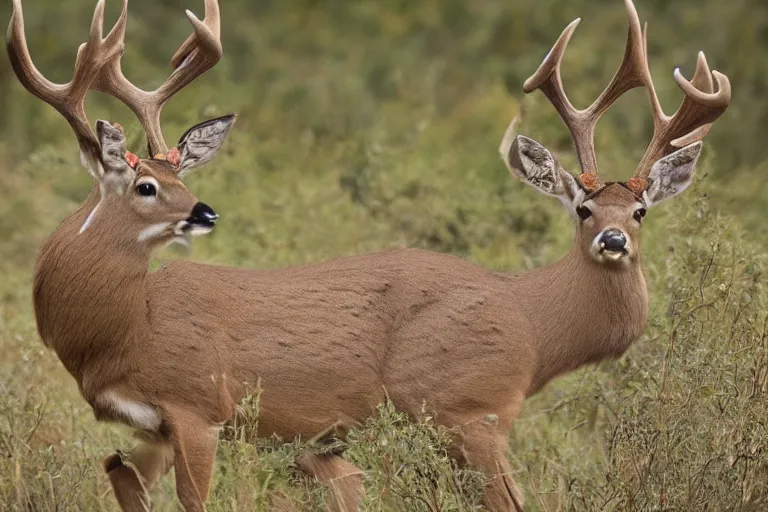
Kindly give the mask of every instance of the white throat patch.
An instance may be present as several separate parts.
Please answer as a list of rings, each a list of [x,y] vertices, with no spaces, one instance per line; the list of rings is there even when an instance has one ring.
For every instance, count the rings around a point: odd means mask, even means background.
[[[152,239],[158,236],[168,229],[172,224],[169,222],[162,222],[153,224],[145,228],[139,233],[138,240],[140,242],[144,242],[148,240]]]

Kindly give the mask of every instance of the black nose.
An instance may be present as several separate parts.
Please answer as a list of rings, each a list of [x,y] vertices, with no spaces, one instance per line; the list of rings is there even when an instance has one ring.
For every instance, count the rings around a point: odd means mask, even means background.
[[[622,231],[615,229],[608,229],[603,232],[600,237],[599,242],[602,248],[608,251],[617,252],[625,250],[627,242],[626,236]]]
[[[212,226],[219,217],[212,208],[202,202],[198,202],[193,208],[189,217],[187,220],[190,224],[194,224],[206,226]]]

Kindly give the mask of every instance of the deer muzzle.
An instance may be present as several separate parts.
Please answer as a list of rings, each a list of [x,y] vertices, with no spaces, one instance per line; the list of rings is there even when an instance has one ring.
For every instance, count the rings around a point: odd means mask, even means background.
[[[608,228],[597,235],[593,241],[592,246],[592,252],[598,261],[618,261],[629,255],[629,241],[627,236],[622,230],[614,228]]]
[[[208,232],[212,230],[219,216],[211,207],[199,201],[193,208],[189,216],[186,220],[185,228],[193,234],[200,234]]]
[[[625,234],[621,231],[617,229],[609,229],[602,232],[598,240],[598,244],[603,251],[616,252],[626,252],[627,239]]]

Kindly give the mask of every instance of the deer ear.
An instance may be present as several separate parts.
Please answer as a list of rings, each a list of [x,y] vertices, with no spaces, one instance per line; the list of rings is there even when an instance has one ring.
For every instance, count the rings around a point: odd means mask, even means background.
[[[574,212],[576,208],[583,198],[584,193],[574,177],[562,168],[557,160],[544,146],[529,138],[518,134],[512,139],[506,136],[500,149],[502,157],[513,175],[525,183],[548,195],[556,197],[562,201],[570,211]]]
[[[106,121],[100,120],[95,124],[100,147],[100,156],[101,164],[96,177],[105,189],[121,191],[125,185],[131,182],[135,176],[134,166],[136,162],[127,160],[126,155],[134,156],[126,151],[126,142],[123,128],[118,124],[113,125]]]
[[[651,206],[682,192],[691,184],[696,165],[701,152],[702,142],[696,142],[680,149],[662,158],[654,163],[648,177],[649,185],[644,194],[644,198],[647,206]]]
[[[226,138],[235,119],[235,115],[228,115],[203,122],[192,127],[182,136],[176,148],[178,152],[178,164],[177,169],[181,176],[193,168],[201,166],[210,161],[217,153]]]

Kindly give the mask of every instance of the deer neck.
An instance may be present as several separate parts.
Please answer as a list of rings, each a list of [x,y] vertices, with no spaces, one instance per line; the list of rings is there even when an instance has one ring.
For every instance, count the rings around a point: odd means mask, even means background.
[[[639,258],[625,266],[611,268],[595,263],[582,249],[582,242],[578,237],[568,254],[556,263],[514,278],[525,292],[525,313],[537,333],[535,349],[538,357],[538,365],[529,394],[533,394],[555,377],[587,364],[620,357],[642,332],[648,319],[648,292]]]
[[[81,208],[64,220],[42,245],[36,262],[34,280],[34,304],[38,329],[43,341],[54,349],[65,366],[81,385],[89,366],[105,359],[114,362],[121,360],[132,346],[130,342],[148,335],[148,312],[146,300],[146,283],[150,254],[141,254],[114,222],[115,213],[109,211],[96,186]],[[80,231],[87,219],[89,223],[87,229]]]

